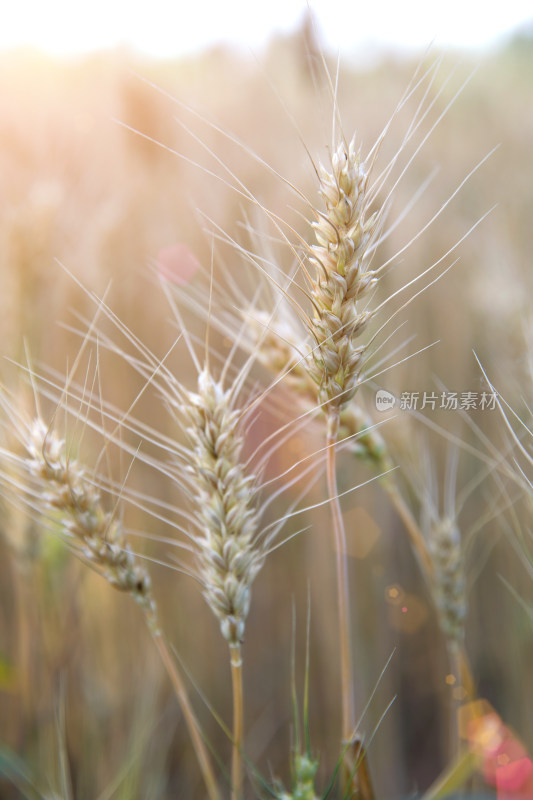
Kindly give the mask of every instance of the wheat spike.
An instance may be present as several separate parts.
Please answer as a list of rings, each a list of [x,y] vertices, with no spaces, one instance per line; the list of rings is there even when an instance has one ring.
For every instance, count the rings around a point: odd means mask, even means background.
[[[30,474],[39,484],[39,501],[43,514],[59,516],[64,534],[82,559],[106,577],[109,583],[116,588],[132,595],[141,606],[154,627],[156,626],[156,607],[152,594],[150,578],[147,571],[138,563],[126,540],[121,522],[111,512],[104,510],[98,489],[90,480],[83,465],[67,456],[65,443],[37,417],[31,425],[26,443],[27,454],[26,465]]]
[[[464,629],[466,614],[466,584],[463,565],[463,556],[460,531],[452,519],[445,518],[434,523],[429,532],[429,550],[434,567],[434,575],[432,585],[432,590],[439,615],[439,621],[444,634],[450,642],[461,644],[464,639]]]
[[[309,286],[314,312],[311,322],[311,333],[316,343],[309,364],[310,373],[319,388],[320,403],[328,403],[331,410],[340,411],[354,396],[366,349],[364,345],[356,346],[354,342],[372,317],[372,311],[360,309],[359,300],[375,285],[377,278],[368,265],[368,251],[378,229],[378,215],[368,213],[368,173],[353,139],[348,147],[343,141],[333,155],[329,172],[322,166],[319,171],[320,189],[326,208],[313,225],[317,244],[309,247],[310,260],[317,271]]]
[[[220,623],[222,634],[230,645],[237,645],[242,640],[250,603],[251,585],[264,560],[263,552],[257,543],[259,516],[256,500],[256,481],[254,476],[246,474],[242,459],[243,435],[241,430],[242,410],[233,407],[232,392],[213,379],[208,370],[202,370],[198,380],[198,393],[187,393],[183,411],[188,421],[187,432],[191,443],[188,469],[189,480],[200,521],[201,533],[197,540],[200,573],[204,586],[204,596]]]

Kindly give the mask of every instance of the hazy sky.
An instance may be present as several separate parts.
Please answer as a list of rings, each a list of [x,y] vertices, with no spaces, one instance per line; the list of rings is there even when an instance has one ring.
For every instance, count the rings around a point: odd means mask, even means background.
[[[36,46],[54,54],[71,54],[124,44],[152,55],[167,57],[192,52],[215,42],[231,41],[257,50],[273,31],[288,32],[295,28],[305,8],[305,0],[162,0],[133,3],[129,0],[92,0],[82,3],[71,0],[21,0],[10,4],[8,11],[4,10],[0,33],[0,50],[23,44]],[[360,0],[310,0],[328,45],[348,53],[373,43],[392,43],[404,47],[425,47],[435,38],[438,44],[480,47],[489,44],[520,24],[533,19],[532,0],[508,0],[492,3],[479,0],[373,0],[365,3]]]

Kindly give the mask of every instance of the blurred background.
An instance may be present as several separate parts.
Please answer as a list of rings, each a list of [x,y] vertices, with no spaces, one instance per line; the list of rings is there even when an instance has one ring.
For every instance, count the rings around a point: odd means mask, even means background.
[[[29,351],[36,370],[65,375],[81,344],[72,326],[83,330],[96,308],[78,282],[107,301],[120,318],[160,357],[176,337],[171,311],[150,270],[162,252],[180,246],[209,271],[214,230],[251,248],[246,220],[268,240],[268,220],[234,188],[241,182],[265,206],[309,240],[304,206],[286,182],[317,202],[313,160],[327,163],[333,115],[328,71],[335,83],[343,130],[367,151],[387,124],[435,34],[430,63],[442,56],[441,66],[395,117],[380,153],[382,167],[393,156],[421,101],[431,109],[409,151],[414,154],[434,122],[436,126],[394,191],[390,220],[411,209],[380,249],[384,262],[424,230],[384,277],[380,299],[397,290],[461,242],[436,271],[459,263],[397,316],[404,325],[376,358],[376,372],[389,368],[361,390],[361,399],[383,433],[394,455],[404,495],[418,518],[428,486],[425,454],[430,451],[440,503],[454,441],[462,440],[456,472],[469,592],[466,646],[480,691],[531,753],[533,749],[532,581],[527,569],[530,509],[526,490],[493,479],[495,453],[514,467],[508,433],[498,411],[410,414],[399,410],[380,417],[373,400],[378,386],[394,393],[487,390],[473,351],[512,408],[529,425],[531,396],[531,326],[533,30],[523,7],[508,2],[495,22],[489,8],[397,4],[397,11],[378,5],[380,27],[356,4],[316,3],[311,12],[286,1],[269,20],[252,5],[220,4],[196,19],[193,5],[168,21],[152,3],[149,19],[136,20],[134,9],[95,3],[87,20],[65,8],[17,6],[0,39],[0,333],[3,382],[31,415],[35,410],[20,367]],[[24,773],[46,797],[61,792],[62,759],[68,764],[73,798],[200,798],[203,788],[180,713],[136,606],[72,558],[60,544],[6,499],[3,504],[0,567],[0,723],[3,771]],[[403,530],[378,483],[345,496],[343,504],[349,528],[359,708],[367,701],[390,655],[394,653],[365,718],[370,750],[378,797],[397,798],[427,788],[447,761],[447,722],[451,707],[447,657],[432,604]],[[289,781],[291,734],[291,644],[296,643],[296,686],[302,691],[308,602],[310,592],[310,734],[321,760],[318,785],[324,787],[338,754],[338,699],[332,559],[327,510],[321,509],[312,517],[312,529],[272,553],[255,583],[245,647],[247,754],[262,776]],[[153,565],[154,589],[168,635],[195,680],[194,701],[213,746],[227,764],[229,745],[207,704],[228,723],[232,709],[226,647],[197,586],[168,568]],[[101,354],[102,395],[125,411],[140,388],[139,376],[119,359]],[[215,269],[222,283],[225,268],[245,292],[257,279],[227,242],[215,242]],[[176,436],[174,422],[161,413],[158,397],[146,395],[135,414],[167,435]],[[341,465],[341,491],[372,477],[372,468],[346,452]],[[171,502],[180,503],[162,477],[138,468],[131,484]],[[168,537],[165,525],[125,507],[126,526]],[[278,455],[279,465],[308,452],[309,439],[295,433]],[[173,362],[180,379],[194,388],[194,369],[184,349]],[[168,563],[170,548],[139,538],[133,546]],[[475,166],[498,146],[431,226],[424,228]],[[103,442],[87,434],[80,457],[93,464]],[[271,241],[279,266],[289,271],[294,259],[289,249]],[[20,797],[22,791],[0,777],[0,797]],[[265,436],[272,424],[265,411],[252,436]],[[319,502],[325,489],[320,479],[305,500]],[[202,337],[204,322],[191,316],[186,323]],[[190,279],[199,293],[206,282],[199,274]],[[13,446],[6,421],[4,447]],[[410,203],[431,175],[418,202]],[[45,416],[55,408],[43,400]]]

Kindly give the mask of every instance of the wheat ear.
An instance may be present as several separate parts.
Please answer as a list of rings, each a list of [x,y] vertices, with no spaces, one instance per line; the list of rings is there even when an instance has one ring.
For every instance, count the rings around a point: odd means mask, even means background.
[[[331,172],[321,166],[319,170],[321,194],[325,204],[325,210],[313,225],[316,241],[309,249],[310,260],[316,271],[309,286],[314,312],[310,328],[315,343],[309,367],[311,375],[319,388],[319,402],[326,404],[329,416],[338,415],[355,394],[366,347],[355,342],[373,316],[373,312],[360,307],[360,301],[377,282],[376,274],[369,268],[369,249],[375,238],[378,228],[378,215],[368,213],[368,173],[353,139],[348,146],[343,141],[331,158]]]
[[[141,607],[151,630],[157,633],[158,627],[156,606],[152,595],[150,578],[147,571],[139,565],[126,540],[120,521],[103,507],[98,489],[89,479],[84,468],[78,461],[69,459],[65,450],[65,443],[38,418],[32,424],[26,445],[29,457],[26,464],[31,476],[40,482],[42,489],[41,505],[44,513],[57,512],[60,516],[63,532],[82,559],[104,576],[112,586],[131,595]]]
[[[439,620],[444,635],[451,650],[461,649],[464,638],[464,626],[466,614],[466,584],[463,565],[464,557],[459,529],[453,519],[445,518],[432,525],[428,535],[429,541],[429,549],[434,567],[433,593],[435,604],[439,613]]]

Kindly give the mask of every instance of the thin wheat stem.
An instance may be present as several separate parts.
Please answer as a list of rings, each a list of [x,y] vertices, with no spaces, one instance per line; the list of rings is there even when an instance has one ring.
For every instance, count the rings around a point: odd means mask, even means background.
[[[243,721],[243,712],[244,708],[243,697],[242,662],[241,646],[239,643],[230,645],[230,658],[232,678],[233,704],[233,740],[232,763],[232,800],[241,800],[242,796],[242,767]]]
[[[220,800],[220,795],[207,750],[200,729],[199,724],[190,703],[187,691],[175,661],[172,657],[163,635],[159,632],[152,631],[153,639],[170,679],[185,719],[210,800]]]
[[[410,541],[424,574],[430,582],[434,573],[434,566],[425,540],[422,532],[411,511],[400,493],[394,480],[387,476],[381,481],[398,515],[402,521],[408,534]]]
[[[327,476],[328,494],[330,499],[336,556],[337,595],[339,626],[340,660],[342,707],[342,739],[347,742],[351,739],[355,726],[355,709],[352,679],[352,666],[349,603],[349,592],[346,547],[346,536],[343,517],[338,492],[336,470],[336,457],[339,422],[339,415],[337,411],[331,411],[328,416],[327,451]]]

